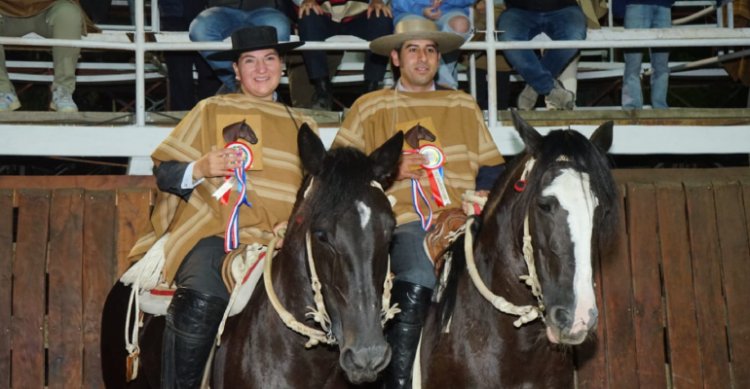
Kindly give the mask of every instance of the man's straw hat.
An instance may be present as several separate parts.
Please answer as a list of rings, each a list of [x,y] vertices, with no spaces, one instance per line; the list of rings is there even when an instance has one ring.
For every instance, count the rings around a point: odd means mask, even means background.
[[[408,18],[401,21],[395,26],[393,34],[380,37],[372,41],[369,46],[371,51],[377,54],[386,56],[390,55],[391,50],[399,48],[405,41],[414,40],[430,40],[436,43],[439,52],[443,54],[456,50],[464,43],[464,38],[454,33],[438,31],[435,23],[426,19]]]

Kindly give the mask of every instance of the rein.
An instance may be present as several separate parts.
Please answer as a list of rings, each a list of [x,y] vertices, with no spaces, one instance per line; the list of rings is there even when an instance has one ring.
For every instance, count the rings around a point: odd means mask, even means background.
[[[322,294],[322,288],[316,270],[311,245],[310,231],[307,231],[305,238],[306,253],[310,272],[311,283],[315,308],[309,307],[310,311],[304,316],[310,317],[319,324],[323,331],[316,329],[297,321],[291,313],[284,308],[273,288],[272,279],[272,263],[275,252],[276,239],[269,244],[269,251],[264,267],[263,278],[266,291],[272,306],[286,326],[296,332],[309,338],[304,347],[310,348],[322,343],[332,345],[337,344],[330,325],[330,318],[327,312]],[[389,256],[387,271],[384,283],[384,290],[382,298],[381,325],[383,325],[401,311],[395,306],[390,306],[391,291],[393,276],[390,270],[390,258]],[[312,180],[303,194],[303,198],[307,196],[312,186]],[[382,191],[382,186],[374,181],[370,184]]]
[[[544,319],[542,313],[545,309],[543,305],[541,287],[537,275],[534,263],[532,242],[529,227],[528,212],[524,220],[524,231],[522,253],[530,274],[519,277],[526,285],[530,286],[532,293],[537,299],[538,305],[530,305],[518,306],[508,301],[504,298],[491,292],[479,275],[473,253],[473,237],[471,231],[471,226],[474,218],[468,218],[465,227],[465,234],[464,246],[467,268],[473,283],[482,296],[492,304],[495,308],[504,313],[520,317],[513,323],[515,327],[519,327],[538,318]],[[526,177],[533,167],[535,162],[534,158],[530,158],[526,163],[519,182],[525,183]]]

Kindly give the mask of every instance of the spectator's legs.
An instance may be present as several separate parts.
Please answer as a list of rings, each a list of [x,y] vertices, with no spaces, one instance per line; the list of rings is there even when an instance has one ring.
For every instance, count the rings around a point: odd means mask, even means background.
[[[354,35],[366,40],[371,41],[385,35],[391,34],[393,30],[393,19],[382,15],[378,17],[373,14],[368,19],[365,13],[347,22],[342,24],[342,33]],[[389,59],[385,56],[381,56],[368,51],[366,54],[364,69],[364,77],[366,85],[366,89],[368,92],[379,88],[385,74]]]
[[[327,56],[325,51],[303,51],[302,56],[310,82],[314,88],[314,92],[310,108],[314,109],[330,111],[333,106],[333,100],[332,89],[327,62]],[[337,34],[342,24],[331,21],[327,15],[318,15],[311,11],[310,14],[303,17],[298,21],[298,27],[301,41],[323,41],[329,37]]]
[[[83,20],[80,7],[70,1],[64,0],[58,0],[48,10],[38,17],[36,28],[40,35],[50,38],[63,39],[81,39]],[[71,95],[75,89],[75,75],[80,49],[76,47],[55,46],[52,50],[54,66],[54,74],[53,89],[60,87]]]
[[[451,11],[442,15],[436,22],[439,30],[445,32],[449,32],[457,34],[467,40],[473,32],[473,25],[472,21],[467,14],[461,11]],[[456,89],[458,88],[458,78],[457,71],[458,60],[460,56],[460,50],[441,55],[441,63],[438,70],[438,82],[443,85]]]
[[[231,35],[233,31],[242,27],[265,25],[269,25],[276,28],[279,41],[288,41],[290,34],[290,21],[282,12],[272,8],[262,8],[251,11],[244,11],[239,9],[224,7],[212,7],[200,13],[190,25],[189,33],[191,41],[222,41]],[[236,89],[235,75],[231,65],[232,61],[219,61],[206,59],[225,86],[232,91]],[[214,51],[202,51],[204,59]]]
[[[570,6],[556,11],[544,13],[544,17],[543,32],[553,40],[584,40],[586,37],[586,22],[585,17],[580,7],[576,6]],[[557,78],[570,63],[573,58],[577,55],[579,49],[552,49],[543,51],[541,62],[553,77]]]
[[[650,61],[652,69],[651,80],[651,104],[653,109],[661,109],[668,108],[667,99],[667,95],[669,79],[669,52],[668,48],[652,48],[650,51]],[[653,9],[654,17],[652,25],[653,28],[666,28],[671,27],[671,7],[651,6]]]
[[[624,52],[624,59],[625,65],[624,70],[622,92],[622,105],[623,109],[642,109],[643,103],[641,84],[641,77],[642,51],[639,49],[626,49]],[[629,4],[626,8],[624,23],[625,29],[640,28],[648,28],[651,24],[651,20],[650,13],[646,5],[638,4]]]
[[[534,50],[523,49],[519,50],[505,50],[503,54],[509,63],[538,94],[546,95],[554,88],[554,77],[547,68],[543,66]],[[514,8],[508,8],[498,18],[497,30],[501,32],[500,37],[501,41],[528,41],[542,32],[542,17],[537,13]]]

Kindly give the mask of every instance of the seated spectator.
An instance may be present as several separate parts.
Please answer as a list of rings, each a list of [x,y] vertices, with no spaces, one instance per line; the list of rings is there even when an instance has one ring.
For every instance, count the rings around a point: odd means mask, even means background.
[[[80,39],[85,30],[85,15],[76,0],[2,0],[0,4],[0,35],[8,37],[19,37],[34,32],[46,38],[63,39]],[[51,88],[52,96],[49,108],[59,112],[77,112],[78,108],[72,97],[75,87],[76,78],[75,74],[80,48],[74,47],[56,46],[52,48],[54,76]],[[0,45],[0,112],[19,109],[21,104],[10,81],[5,62],[5,54]]]
[[[391,33],[393,29],[393,17],[390,7],[381,0],[359,0],[295,0],[299,7],[298,14],[298,27],[301,41],[322,41],[334,35],[354,35],[369,41]],[[325,51],[303,51],[302,54],[309,79],[315,90],[311,107],[315,109],[331,110],[333,105],[332,91]],[[365,85],[366,93],[378,89],[383,80],[388,62],[387,57],[378,55],[368,51],[366,55],[364,70]]]
[[[469,15],[470,9],[474,4],[476,0],[393,0],[392,4],[395,24],[405,19],[428,19],[435,23],[439,31],[455,33],[467,40],[473,32],[473,22]],[[442,55],[438,72],[438,83],[446,87],[458,89],[457,64],[461,51],[456,51]]]
[[[668,28],[672,26],[671,10],[674,0],[625,0],[625,12],[624,25],[625,29],[644,28]],[[643,109],[643,98],[641,86],[641,71],[643,52],[638,49],[629,49],[624,51],[624,60],[625,64],[622,91],[622,109]],[[652,73],[650,79],[651,88],[650,92],[652,108],[657,109],[668,108],[667,95],[669,76],[669,53],[668,48],[649,48]]]
[[[499,18],[497,27],[502,41],[528,41],[543,32],[553,40],[582,40],[586,38],[586,18],[576,0],[538,0],[534,1],[514,0],[505,0],[506,8]],[[544,50],[539,56],[533,49],[504,50],[505,58],[528,84],[519,95],[517,105],[520,110],[530,110],[534,108],[538,95],[544,95],[547,106],[553,109],[572,110],[575,104],[575,93],[568,90],[556,79],[577,54],[579,49],[554,49]]]
[[[167,68],[169,105],[170,110],[184,111],[192,109],[197,102],[214,94],[220,85],[211,68],[208,64],[196,51],[168,51],[163,54]],[[207,0],[160,0],[158,3],[160,14],[161,31],[187,31],[193,19],[207,7]],[[193,66],[197,72],[197,85],[193,80]]]
[[[190,25],[189,32],[190,40],[195,42],[212,41],[222,41],[228,37],[236,30],[243,27],[258,26],[271,26],[276,29],[278,41],[289,41],[291,20],[294,15],[290,0],[257,0],[253,1],[237,0],[208,0],[209,8],[199,14]],[[237,86],[231,60],[213,60],[208,57],[216,51],[204,51],[200,52],[215,72],[222,83],[222,88],[227,92],[234,92]]]

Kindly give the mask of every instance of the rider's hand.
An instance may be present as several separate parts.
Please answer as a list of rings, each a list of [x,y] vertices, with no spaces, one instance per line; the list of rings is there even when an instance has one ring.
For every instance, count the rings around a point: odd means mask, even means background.
[[[243,153],[239,150],[228,148],[230,149],[213,150],[202,156],[195,164],[193,170],[193,178],[196,180],[207,177],[216,177],[229,175],[233,169],[240,167],[243,162]]]
[[[426,157],[418,153],[403,153],[399,165],[399,171],[396,180],[413,179],[418,179],[424,175],[424,171],[421,167],[421,165],[429,162]]]

